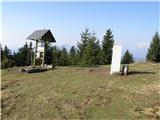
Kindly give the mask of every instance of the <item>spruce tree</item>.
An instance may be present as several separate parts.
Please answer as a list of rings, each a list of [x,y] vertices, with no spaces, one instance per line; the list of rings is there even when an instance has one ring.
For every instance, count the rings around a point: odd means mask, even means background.
[[[153,37],[152,41],[150,45],[150,49],[149,47],[148,52],[146,58],[148,61],[155,62],[160,62],[160,37],[158,33],[157,31]]]
[[[58,48],[55,46],[53,46],[52,49],[52,59],[53,57],[52,62],[53,67],[54,66],[59,65],[58,60]]]
[[[99,40],[97,40],[95,44],[95,48],[96,56],[96,65],[98,65],[102,64],[102,52]]]
[[[96,33],[93,33],[88,40],[86,48],[84,51],[83,55],[84,55],[82,60],[82,64],[85,65],[90,65],[88,66],[92,65],[95,65],[99,63],[99,55],[100,51],[98,50],[100,50],[99,46],[99,42],[96,37],[95,34]]]
[[[30,55],[30,51],[27,43],[27,41],[24,46],[19,49],[16,55],[16,60],[15,58],[16,66],[27,66],[31,64],[30,59],[32,58],[28,55]]]
[[[4,56],[3,51],[2,45],[0,43],[1,53],[1,63],[2,61]]]
[[[57,64],[60,65],[61,65],[62,53],[63,52],[59,49],[57,49]]]
[[[11,53],[11,52],[6,45],[5,45],[3,53],[4,53],[4,56],[9,57]]]
[[[1,48],[1,68],[7,68],[15,66],[14,65],[13,56],[10,49],[8,49],[8,48],[5,44],[4,51],[2,47]]]
[[[108,29],[106,33],[103,38],[102,45],[102,58],[103,64],[110,64],[111,63],[112,55],[112,49],[114,44],[114,40],[111,29]]]
[[[69,60],[71,65],[76,65],[77,63],[77,61],[76,50],[74,46],[72,46],[69,53]]]
[[[60,65],[64,66],[68,66],[69,64],[69,58],[67,50],[64,46],[61,51]]]
[[[29,51],[28,56],[30,59],[28,61],[28,62],[31,66],[33,64],[33,60],[34,54],[32,46],[33,45],[31,41],[29,44],[29,46],[28,50],[29,48],[28,53]],[[15,52],[14,55],[15,57]]]
[[[84,56],[84,52],[86,48],[88,41],[90,37],[91,33],[90,33],[88,28],[86,28],[84,32],[81,33],[81,40],[82,41],[78,42],[77,49],[78,47],[77,52],[79,63],[80,64],[82,64],[82,60]]]
[[[30,42],[28,46],[27,42],[25,46],[26,48],[25,47],[26,57],[25,59],[27,60],[25,61],[26,63],[24,64],[28,66],[32,64],[31,62],[31,58],[34,58],[33,57],[32,44],[32,42]],[[32,54],[32,57],[31,56]]]
[[[122,59],[122,64],[129,64],[134,62],[132,54],[127,50],[124,55]]]
[[[52,45],[48,42],[47,41],[45,48],[45,64],[49,64],[47,65],[52,64],[53,57],[52,52],[53,54],[53,47],[50,46]]]

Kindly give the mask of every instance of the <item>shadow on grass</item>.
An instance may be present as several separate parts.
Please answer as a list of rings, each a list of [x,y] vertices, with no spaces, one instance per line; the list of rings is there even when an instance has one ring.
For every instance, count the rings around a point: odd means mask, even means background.
[[[129,75],[142,74],[157,74],[154,72],[142,71],[129,71],[128,74]]]

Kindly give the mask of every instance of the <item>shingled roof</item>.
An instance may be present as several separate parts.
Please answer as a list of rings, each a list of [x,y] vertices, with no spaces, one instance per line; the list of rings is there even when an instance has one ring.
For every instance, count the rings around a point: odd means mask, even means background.
[[[45,29],[43,30],[38,30],[34,31],[31,35],[27,37],[27,39],[34,40],[42,40],[52,42],[56,42],[55,38],[54,37],[49,29]]]

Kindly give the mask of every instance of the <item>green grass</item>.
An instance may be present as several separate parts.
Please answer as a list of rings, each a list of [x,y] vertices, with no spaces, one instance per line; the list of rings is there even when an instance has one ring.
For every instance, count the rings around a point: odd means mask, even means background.
[[[7,120],[16,120],[14,119],[23,120],[42,120],[65,119],[106,119],[110,120],[115,119],[133,119],[160,119],[160,97],[159,99],[160,91],[160,64],[130,64],[130,70],[131,74],[127,76],[115,75],[110,75],[109,72],[110,66],[103,66],[88,68],[90,67],[56,67],[56,69],[45,72],[29,74],[23,73],[19,73],[17,68],[5,70],[1,70],[2,78],[2,99],[2,119]]]

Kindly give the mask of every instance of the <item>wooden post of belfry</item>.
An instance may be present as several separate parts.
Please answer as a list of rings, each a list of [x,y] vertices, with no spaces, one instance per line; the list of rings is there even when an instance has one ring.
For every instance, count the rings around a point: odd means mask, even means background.
[[[32,47],[30,51],[31,53],[30,52],[31,55],[31,68],[33,66],[32,55]]]
[[[44,41],[44,49],[42,61],[42,67],[44,67],[45,59],[45,53],[46,45],[46,41]]]
[[[36,40],[36,44],[34,53],[33,66],[34,68],[35,66],[36,60],[36,56],[37,50],[38,40]]]

